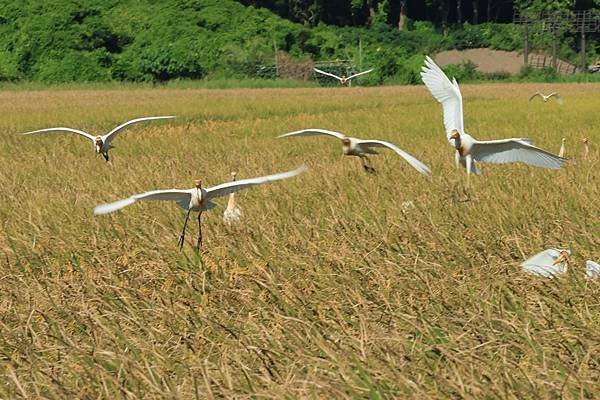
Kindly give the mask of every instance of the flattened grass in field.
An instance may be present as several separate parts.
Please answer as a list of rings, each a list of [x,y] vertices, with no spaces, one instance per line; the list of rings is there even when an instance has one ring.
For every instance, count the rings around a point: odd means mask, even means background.
[[[467,130],[477,138],[532,137],[539,146],[557,152],[561,137],[567,137],[568,166],[559,172],[521,166],[482,166],[485,175],[472,178],[471,201],[465,201],[465,174],[454,169],[453,149],[445,142],[440,107],[423,87],[264,90],[169,90],[0,92],[0,375],[0,397],[102,398],[252,398],[595,398],[600,392],[600,284],[583,279],[585,259],[600,259],[600,174],[599,85],[535,85],[463,86]],[[175,243],[185,214],[172,203],[138,203],[110,216],[93,217],[93,206],[154,188],[190,188],[197,177],[210,186],[229,179],[231,170],[239,171],[239,179],[293,169],[304,162],[312,169],[293,179],[248,190],[237,196],[244,213],[244,226],[228,231],[221,221],[226,199],[204,217],[205,250],[197,257],[192,248],[197,226],[190,223],[186,248],[180,253]],[[334,129],[354,135],[392,141],[430,166],[434,176],[425,179],[393,153],[384,151],[374,161],[378,175],[364,174],[357,159],[341,157],[341,145],[331,138],[274,139],[280,133],[310,127]],[[70,134],[21,137],[15,133],[51,126],[68,126],[101,133],[132,117],[178,114],[175,122],[140,124],[116,139],[110,165],[94,154],[92,144]],[[518,263],[547,247],[569,247],[574,264],[564,279],[544,280],[522,274]],[[566,100],[564,105],[526,101],[532,91],[558,89]],[[583,161],[581,138],[592,141],[590,159]]]

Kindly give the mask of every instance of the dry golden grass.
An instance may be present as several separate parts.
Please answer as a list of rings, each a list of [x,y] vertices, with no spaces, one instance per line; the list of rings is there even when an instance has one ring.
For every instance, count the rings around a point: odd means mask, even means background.
[[[551,85],[567,99],[565,105],[526,102],[532,91],[551,89],[538,84],[463,86],[467,128],[477,139],[530,136],[542,147],[557,152],[563,135],[567,140],[568,166],[559,172],[521,166],[483,166],[484,176],[472,178],[472,201],[464,202],[465,173],[454,170],[453,151],[444,138],[440,107],[423,87],[410,87],[267,90],[169,90],[0,92],[0,223],[0,397],[93,398],[503,398],[595,398],[600,392],[600,284],[584,280],[584,259],[600,259],[600,133],[598,123],[600,85]],[[312,170],[294,179],[247,190],[238,196],[244,215],[244,226],[230,232],[221,221],[225,200],[204,218],[205,249],[199,257],[192,248],[197,226],[190,224],[187,246],[180,253],[175,243],[185,214],[172,203],[139,203],[109,216],[93,217],[93,206],[146,190],[171,187],[188,188],[200,176],[208,187],[226,180],[233,169],[243,178],[288,170],[304,163]],[[389,151],[374,160],[378,175],[364,174],[357,159],[341,158],[340,144],[329,138],[274,139],[277,134],[308,127],[324,127],[356,135],[390,140],[431,166],[434,176],[426,179]],[[176,114],[175,122],[139,125],[116,139],[110,165],[94,154],[92,144],[70,134],[21,137],[16,132],[61,125],[102,132],[131,117]],[[522,274],[518,264],[532,254],[552,246],[571,248],[575,264],[564,279],[546,280]],[[581,160],[583,135],[592,141],[590,161]],[[414,201],[415,208],[402,211],[403,201]]]

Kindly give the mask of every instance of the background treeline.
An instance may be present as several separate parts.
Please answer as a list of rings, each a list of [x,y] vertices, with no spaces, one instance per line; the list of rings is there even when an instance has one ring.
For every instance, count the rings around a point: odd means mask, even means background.
[[[471,0],[272,0],[243,1],[221,0],[12,0],[0,3],[0,80],[56,82],[111,81],[165,81],[175,79],[247,78],[256,76],[260,66],[274,64],[276,51],[285,51],[294,57],[318,60],[351,59],[357,67],[376,67],[375,72],[368,77],[366,83],[396,82],[401,83],[416,83],[423,56],[443,49],[486,47],[505,50],[521,49],[522,43],[521,28],[508,23],[516,8],[534,13],[544,9],[572,9],[590,7],[594,1],[549,0],[545,1]],[[575,33],[566,30],[560,33],[560,55],[576,62],[578,47]],[[549,48],[551,39],[548,34],[533,32],[534,47]],[[595,57],[596,40],[590,36],[591,58]]]

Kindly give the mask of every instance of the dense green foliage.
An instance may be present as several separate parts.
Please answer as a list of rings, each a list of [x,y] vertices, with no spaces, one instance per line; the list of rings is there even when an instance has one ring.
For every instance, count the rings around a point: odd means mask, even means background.
[[[375,20],[370,27],[344,27],[322,24],[311,27],[282,18],[266,8],[249,7],[232,0],[16,0],[0,3],[0,80],[14,81],[71,82],[107,81],[160,82],[175,79],[214,79],[255,77],[258,66],[273,64],[276,50],[283,50],[295,57],[309,57],[314,60],[351,59],[357,67],[374,67],[376,71],[363,81],[374,84],[392,80],[405,83],[419,82],[418,72],[424,56],[443,49],[485,47],[507,50],[519,49],[522,41],[520,28],[510,24],[485,23],[476,25],[466,23],[459,29],[443,31],[432,23],[409,20],[405,29],[400,31],[387,23],[385,19]],[[561,46],[563,56],[576,57],[574,41],[565,40]],[[534,35],[534,44],[547,46],[549,38],[545,35]]]

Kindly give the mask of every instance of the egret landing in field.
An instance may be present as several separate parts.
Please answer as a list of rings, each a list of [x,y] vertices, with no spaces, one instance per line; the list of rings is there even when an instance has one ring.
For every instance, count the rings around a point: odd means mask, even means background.
[[[223,214],[223,220],[226,225],[230,227],[235,224],[239,223],[241,216],[241,209],[236,205],[235,198],[235,193],[229,194],[228,204]],[[232,178],[232,182],[236,182],[236,171],[231,173]]]
[[[566,273],[570,262],[569,258],[571,253],[570,250],[552,248],[543,251],[530,258],[522,263],[521,266],[525,272],[543,277],[553,278],[562,275]]]
[[[182,248],[184,243],[187,224],[191,211],[198,212],[198,233],[197,250],[202,246],[202,241],[201,218],[202,212],[212,209],[217,205],[212,202],[213,199],[227,195],[243,189],[269,182],[281,180],[293,177],[307,170],[307,166],[301,166],[295,170],[283,173],[248,179],[224,183],[214,187],[206,188],[202,187],[202,180],[196,180],[194,188],[185,190],[175,189],[150,191],[141,194],[137,194],[125,199],[110,203],[97,206],[94,210],[94,215],[101,215],[111,213],[121,209],[138,201],[150,201],[154,200],[175,201],[182,208],[187,211],[187,213],[182,232],[179,239],[179,247]]]
[[[49,132],[71,132],[91,140],[94,144],[96,153],[102,155],[106,161],[109,161],[108,151],[114,147],[111,143],[119,133],[121,133],[123,129],[131,125],[145,121],[169,119],[176,118],[173,116],[157,116],[155,117],[146,117],[134,119],[126,122],[118,126],[106,134],[96,136],[80,130],[64,127],[59,127],[37,130],[24,133],[21,135],[26,135]]]
[[[518,138],[484,141],[477,140],[468,134],[464,130],[462,96],[456,78],[451,82],[445,74],[430,57],[426,57],[425,65],[422,69],[421,76],[423,81],[433,96],[443,107],[443,119],[448,141],[456,149],[455,158],[457,167],[462,166],[466,168],[468,174],[472,173],[481,174],[474,162],[476,161],[499,164],[521,162],[529,165],[546,168],[557,169],[563,165],[565,160],[549,152],[533,146],[531,139]]]
[[[344,155],[351,156],[356,156],[360,158],[364,169],[368,172],[376,172],[367,155],[374,155],[378,154],[372,147],[387,147],[395,152],[403,158],[414,168],[422,174],[430,174],[430,169],[420,161],[391,143],[379,140],[364,140],[347,136],[339,132],[321,129],[306,129],[288,133],[278,136],[278,138],[297,136],[307,136],[324,135],[334,137],[341,140]]]
[[[590,260],[586,260],[586,275],[588,279],[600,279],[600,264]]]
[[[565,156],[566,150],[565,146],[566,140],[566,138],[562,138],[561,142],[561,146],[558,155],[559,157],[564,158]]]
[[[559,104],[563,104],[563,100],[561,96],[560,96],[558,92],[554,92],[548,95],[547,96],[539,92],[534,93],[529,99],[529,101],[531,101],[535,98],[539,96],[543,101],[545,104],[550,98],[555,97],[556,99]]]
[[[344,75],[341,76],[341,77],[331,73],[320,70],[321,69],[314,68],[314,71],[323,75],[331,77],[337,79],[340,83],[342,86],[349,84],[353,78],[369,73],[373,71],[373,69],[371,69],[358,73],[352,75],[348,77]]]

